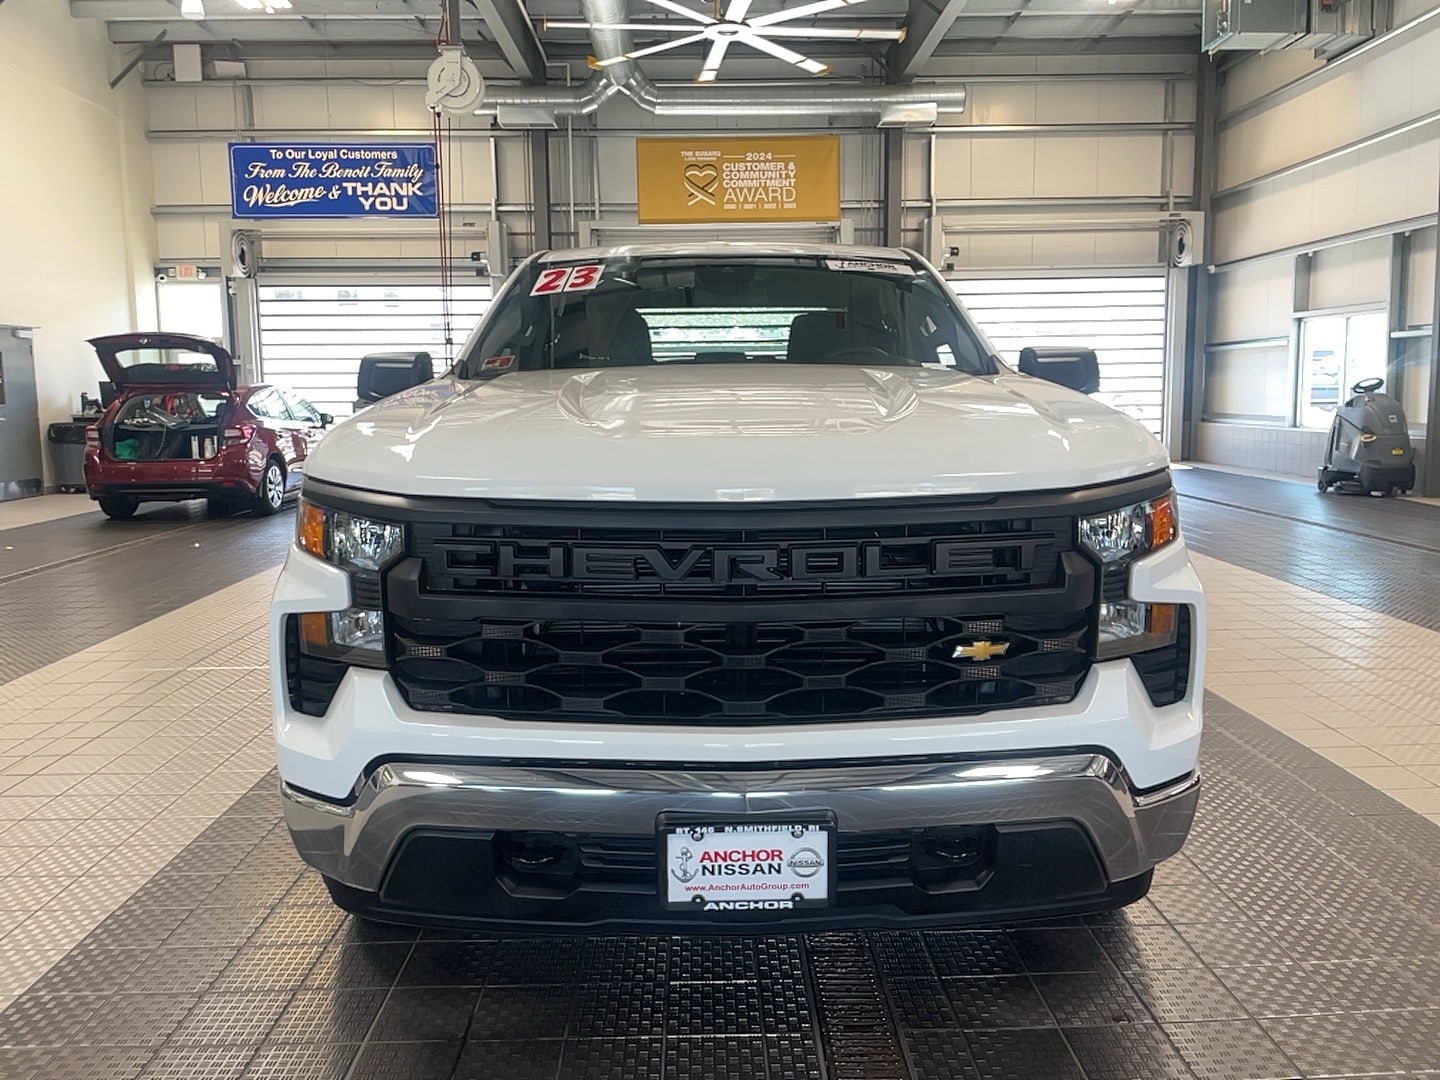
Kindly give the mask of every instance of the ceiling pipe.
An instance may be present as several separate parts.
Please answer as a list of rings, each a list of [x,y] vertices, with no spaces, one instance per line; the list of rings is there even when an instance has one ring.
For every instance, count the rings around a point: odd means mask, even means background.
[[[963,112],[967,92],[961,83],[911,83],[903,85],[825,82],[787,84],[785,88],[767,88],[761,95],[741,86],[728,92],[723,82],[692,86],[655,85],[633,60],[609,64],[577,87],[486,86],[484,98],[474,114],[494,117],[502,127],[554,126],[557,118],[589,115],[615,95],[623,95],[656,116],[732,116],[742,114],[769,116],[875,116],[879,118],[923,116],[928,112]],[[623,24],[630,20],[626,0],[580,0],[584,20],[594,24]],[[620,57],[632,50],[629,32],[591,28],[590,35],[596,57]]]

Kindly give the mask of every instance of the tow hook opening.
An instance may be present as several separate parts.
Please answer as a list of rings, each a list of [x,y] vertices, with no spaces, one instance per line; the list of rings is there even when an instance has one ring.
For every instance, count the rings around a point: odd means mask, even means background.
[[[577,839],[561,832],[500,832],[495,835],[496,877],[512,896],[535,898],[562,898],[572,893],[579,884],[580,859]]]
[[[501,851],[503,860],[521,871],[552,871],[560,869],[571,858],[574,847],[573,841],[561,834],[551,833],[508,833],[502,835]]]
[[[997,830],[990,826],[949,826],[924,829],[912,838],[911,871],[916,886],[931,892],[947,892],[980,889],[994,872]]]

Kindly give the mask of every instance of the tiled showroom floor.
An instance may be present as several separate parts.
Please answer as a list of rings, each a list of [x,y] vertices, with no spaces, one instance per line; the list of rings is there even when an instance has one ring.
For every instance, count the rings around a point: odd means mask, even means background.
[[[280,823],[270,743],[262,627],[268,590],[289,537],[289,520],[205,522],[173,509],[118,528],[83,514],[0,531],[0,871],[0,1077],[519,1077],[1024,1078],[1210,1078],[1440,1074],[1440,606],[1440,509],[1319,496],[1300,487],[1194,471],[1179,474],[1183,521],[1211,595],[1211,661],[1201,814],[1185,854],[1161,867],[1149,899],[1112,916],[994,930],[814,934],[722,939],[645,936],[589,938],[477,937],[362,925],[332,909],[316,876],[301,869]]]

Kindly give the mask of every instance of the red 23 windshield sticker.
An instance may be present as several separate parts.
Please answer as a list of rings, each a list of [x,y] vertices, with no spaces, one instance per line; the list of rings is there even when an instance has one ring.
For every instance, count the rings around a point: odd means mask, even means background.
[[[591,291],[599,283],[603,270],[602,264],[584,264],[571,267],[552,267],[543,270],[532,289],[531,295],[550,295],[563,292]]]

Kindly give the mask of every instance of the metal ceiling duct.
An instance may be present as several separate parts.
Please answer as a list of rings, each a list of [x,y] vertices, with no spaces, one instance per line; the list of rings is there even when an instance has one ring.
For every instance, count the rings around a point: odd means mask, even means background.
[[[493,116],[502,127],[554,126],[536,123],[536,117],[565,117],[591,114],[610,98],[621,93],[656,116],[731,116],[741,114],[772,116],[879,116],[903,110],[962,112],[966,101],[965,87],[961,84],[913,83],[902,85],[818,82],[781,89],[770,85],[760,94],[741,85],[729,90],[723,82],[692,86],[656,86],[633,61],[621,61],[596,72],[584,85],[569,87],[486,86],[484,98],[474,111],[476,115]],[[599,24],[624,24],[630,20],[626,0],[580,0],[584,20]],[[620,56],[632,50],[629,31],[592,29],[590,33],[595,55],[602,57]]]

